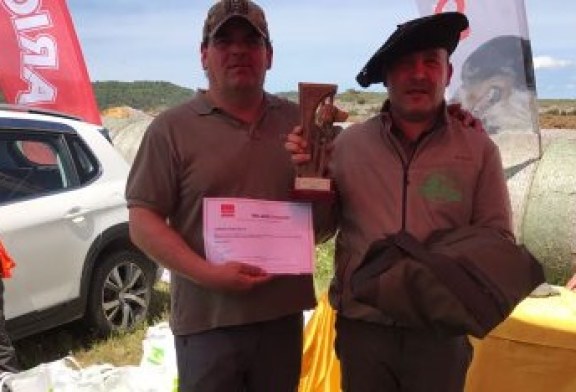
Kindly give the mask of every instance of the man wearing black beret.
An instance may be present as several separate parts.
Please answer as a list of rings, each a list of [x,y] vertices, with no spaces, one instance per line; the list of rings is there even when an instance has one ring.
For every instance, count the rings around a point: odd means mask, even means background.
[[[412,20],[400,26],[375,53],[357,76],[357,80],[362,87],[381,82],[388,89],[388,98],[379,114],[363,122],[347,127],[336,139],[333,152],[331,171],[338,193],[336,212],[339,230],[336,241],[335,274],[330,290],[330,303],[337,312],[335,349],[341,364],[342,386],[343,391],[430,392],[461,392],[464,387],[466,373],[472,357],[472,350],[466,335],[443,336],[425,328],[418,328],[395,319],[380,310],[357,301],[351,288],[351,276],[361,263],[364,255],[373,241],[404,231],[423,242],[435,231],[470,226],[488,228],[512,241],[511,208],[498,149],[485,132],[478,131],[447,110],[444,94],[452,74],[449,57],[458,44],[461,33],[468,28],[468,20],[462,13],[449,12]],[[290,136],[286,145],[296,163],[306,161],[305,142],[295,133]]]

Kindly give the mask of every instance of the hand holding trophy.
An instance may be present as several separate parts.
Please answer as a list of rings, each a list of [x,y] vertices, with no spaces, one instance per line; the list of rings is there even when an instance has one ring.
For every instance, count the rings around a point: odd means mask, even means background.
[[[299,83],[299,101],[301,116],[302,137],[306,143],[307,152],[310,156],[310,160],[297,166],[297,174],[292,195],[294,199],[309,200],[330,199],[334,192],[331,179],[327,177],[327,168],[331,145],[340,127],[334,126],[334,122],[344,122],[349,115],[333,105],[334,97],[337,90],[336,84]]]

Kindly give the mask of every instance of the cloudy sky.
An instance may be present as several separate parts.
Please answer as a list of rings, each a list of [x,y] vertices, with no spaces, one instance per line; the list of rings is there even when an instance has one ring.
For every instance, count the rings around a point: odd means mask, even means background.
[[[92,81],[117,80],[125,81],[142,80],[162,80],[192,88],[206,87],[206,82],[199,63],[199,43],[204,17],[213,0],[171,0],[157,1],[123,0],[108,1],[96,0],[67,0]],[[341,92],[349,88],[360,89],[353,78],[367,60],[399,23],[419,16],[415,0],[371,0],[259,0],[260,4],[265,8],[275,51],[273,68],[268,74],[267,89],[272,92],[295,90],[299,81],[337,83]],[[572,0],[525,0],[529,32],[534,58],[538,97],[543,98],[576,98],[576,2]],[[374,91],[383,89],[378,85]]]

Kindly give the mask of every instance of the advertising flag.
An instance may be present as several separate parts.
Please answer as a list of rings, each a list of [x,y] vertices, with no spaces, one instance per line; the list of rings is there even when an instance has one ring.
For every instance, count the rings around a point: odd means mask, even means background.
[[[514,215],[514,230],[519,241],[528,193],[537,163],[541,155],[541,142],[539,129],[535,79],[530,41],[524,0],[484,0],[480,1],[462,0],[416,0],[419,11],[422,16],[440,12],[457,11],[467,15],[471,27],[461,35],[458,47],[451,57],[453,73],[448,90],[448,101],[460,102],[464,108],[481,120],[486,130],[499,147],[504,167]]]
[[[96,124],[101,124],[101,120],[90,80],[71,18],[65,0],[0,0],[0,84],[4,97],[8,103],[37,107],[64,112],[80,117],[84,120]]]
[[[484,0],[480,1],[458,0],[416,0],[421,15],[451,11],[457,11],[466,14],[470,23],[470,28],[462,34],[460,43],[451,58],[454,68],[454,73],[448,90],[449,100],[458,101],[475,115],[483,120],[485,128],[492,134],[504,131],[529,131],[538,132],[535,80],[525,7],[523,0]]]

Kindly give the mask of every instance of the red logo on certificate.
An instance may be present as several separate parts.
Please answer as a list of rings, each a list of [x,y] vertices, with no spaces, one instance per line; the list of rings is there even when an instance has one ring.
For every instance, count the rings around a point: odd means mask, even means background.
[[[225,203],[220,205],[220,211],[221,217],[234,217],[235,213],[235,204]]]

